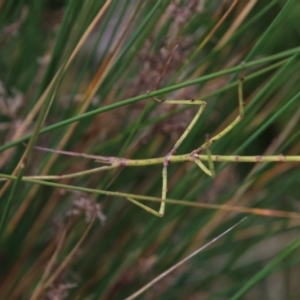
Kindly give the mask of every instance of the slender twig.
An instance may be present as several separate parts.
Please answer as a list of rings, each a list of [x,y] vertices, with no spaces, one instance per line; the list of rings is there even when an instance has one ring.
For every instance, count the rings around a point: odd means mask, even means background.
[[[208,209],[221,210],[242,213],[258,215],[269,217],[294,218],[300,219],[300,213],[295,212],[291,211],[283,211],[267,209],[255,208],[249,208],[240,206],[223,204],[213,204],[209,203],[193,202],[184,200],[170,199],[169,198],[164,200],[164,202],[176,205],[195,207]],[[137,199],[140,201],[147,201],[161,203],[162,198],[127,193],[96,189],[89,188],[50,182],[48,181],[34,179],[30,178],[22,177],[22,181],[30,183],[53,187],[63,189],[83,192],[86,193],[90,193],[107,196],[122,197],[128,199],[128,198]],[[16,180],[17,177],[15,176],[4,174],[0,174],[0,178],[3,178],[7,180]]]
[[[151,281],[129,297],[125,298],[125,300],[133,300],[144,292],[157,282],[159,281],[168,275],[177,268],[208,247],[217,241],[231,231],[242,222],[246,219],[246,217],[241,220],[218,236],[214,238],[209,242],[192,253],[180,261],[164,272],[162,273]]]

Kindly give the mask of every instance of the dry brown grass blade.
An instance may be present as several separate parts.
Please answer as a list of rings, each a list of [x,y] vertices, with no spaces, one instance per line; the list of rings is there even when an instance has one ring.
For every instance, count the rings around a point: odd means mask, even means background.
[[[300,219],[300,213],[291,211],[285,211],[268,209],[256,208],[252,208],[234,205],[230,203],[231,199],[225,204],[212,204],[208,203],[192,202],[181,200],[166,199],[165,202],[170,204],[187,206],[208,209],[212,209],[217,211],[216,215],[217,217],[220,213],[222,217],[222,221],[227,215],[227,213],[241,213],[250,214],[268,217],[273,217],[284,218],[293,219],[291,218]],[[151,197],[152,200],[144,199],[148,197],[142,197],[140,198],[135,195],[128,194],[129,196],[142,201],[148,201],[161,202],[160,198]],[[208,231],[211,232],[215,227],[214,221],[207,224],[213,224],[213,227]],[[205,227],[201,228],[201,232],[206,229]],[[108,195],[113,193],[107,192]]]
[[[239,0],[234,0],[228,9],[222,17],[214,27],[200,44],[196,49],[191,56],[191,58],[185,62],[184,66],[185,66],[190,63],[190,62],[195,56],[207,43],[212,37],[220,27],[232,11],[235,7],[237,4]]]
[[[239,14],[233,23],[227,31],[219,41],[215,47],[215,49],[221,48],[230,38],[242,23],[243,22],[254,7],[257,2],[257,0],[250,0]]]

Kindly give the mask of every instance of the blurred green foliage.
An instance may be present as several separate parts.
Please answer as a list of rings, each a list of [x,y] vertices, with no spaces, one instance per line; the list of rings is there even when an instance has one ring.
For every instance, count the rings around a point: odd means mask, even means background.
[[[124,1],[112,0],[74,1],[0,1],[0,166],[2,174],[12,174],[21,159],[30,136],[37,136],[37,146],[101,155],[134,158],[152,158],[167,155],[198,109],[188,106],[159,105],[146,96],[148,91],[163,99],[203,99],[208,103],[204,114],[179,149],[177,154],[188,153],[201,145],[207,133],[213,135],[227,126],[238,114],[237,82],[238,70],[242,60],[253,66],[244,70],[245,119],[233,130],[213,145],[212,153],[222,155],[296,155],[300,153],[299,132],[299,19],[300,9],[299,1],[238,1],[220,26],[215,27],[232,5],[233,1]],[[211,210],[167,204],[165,216],[160,219],[140,209],[122,198],[87,193],[23,182],[9,185],[2,180],[0,209],[3,221],[4,210],[8,212],[0,238],[0,292],[2,299],[124,299],[183,258],[241,219],[245,214],[220,210]],[[195,257],[145,292],[139,299],[297,299],[299,295],[299,218],[275,218],[271,211],[297,212],[299,208],[299,163],[239,164],[218,164],[216,179],[209,178],[191,163],[171,165],[168,169],[168,198],[216,204],[226,204],[265,209],[270,213],[264,216],[255,211],[241,224],[219,242]],[[161,197],[161,166],[125,168],[60,181],[66,185]],[[67,174],[98,167],[98,162],[44,152],[32,149],[24,171],[26,175]],[[69,65],[68,60],[97,15],[98,19]],[[200,50],[199,46],[213,29],[217,29]],[[99,13],[106,4],[107,9],[100,18]],[[88,235],[78,244],[85,231]],[[47,119],[42,120],[43,110]]]

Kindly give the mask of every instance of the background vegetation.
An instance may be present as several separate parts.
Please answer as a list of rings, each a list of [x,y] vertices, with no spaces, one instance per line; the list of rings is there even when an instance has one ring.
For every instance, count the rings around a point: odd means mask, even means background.
[[[96,190],[103,190],[161,197],[161,166],[125,168],[56,181],[49,185],[21,181],[23,175],[67,174],[86,170],[100,166],[96,161],[35,150],[34,145],[98,155],[137,158],[162,157],[169,152],[196,112],[197,107],[185,105],[160,105],[147,97],[147,90],[161,99],[201,99],[207,101],[206,110],[177,153],[188,153],[205,142],[205,135],[219,132],[238,115],[237,80],[241,62],[245,61],[244,95],[246,106],[244,121],[212,146],[212,154],[227,155],[299,155],[299,74],[300,4],[297,0],[279,1],[199,1],[139,1],[97,0],[91,1],[0,0],[0,144],[1,191],[0,290],[1,299],[125,299],[163,272],[247,215],[246,220],[215,244],[181,266],[142,294],[139,299],[296,299],[300,298],[299,279],[299,184],[300,172],[299,163],[273,163],[263,164],[241,163],[216,164],[216,178],[211,179],[191,163],[173,164],[168,168],[168,198],[217,205],[215,209],[168,204],[163,219],[153,216],[121,197],[98,194]],[[16,175],[17,180],[4,181],[8,174]],[[157,209],[159,203],[146,203]],[[226,211],[222,204],[232,205]],[[247,214],[240,207],[249,208]]]

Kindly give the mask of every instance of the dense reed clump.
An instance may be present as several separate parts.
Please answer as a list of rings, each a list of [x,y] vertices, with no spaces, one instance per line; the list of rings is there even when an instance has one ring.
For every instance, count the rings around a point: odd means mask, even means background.
[[[0,294],[3,299],[174,299],[295,299],[299,297],[298,279],[299,234],[300,219],[299,206],[300,151],[299,134],[299,29],[298,19],[300,6],[296,0],[282,1],[197,1],[161,0],[25,1],[9,0],[0,3],[0,232]],[[202,251],[190,258],[197,249]],[[142,296],[135,296],[140,289]],[[176,264],[188,257],[181,265]]]

